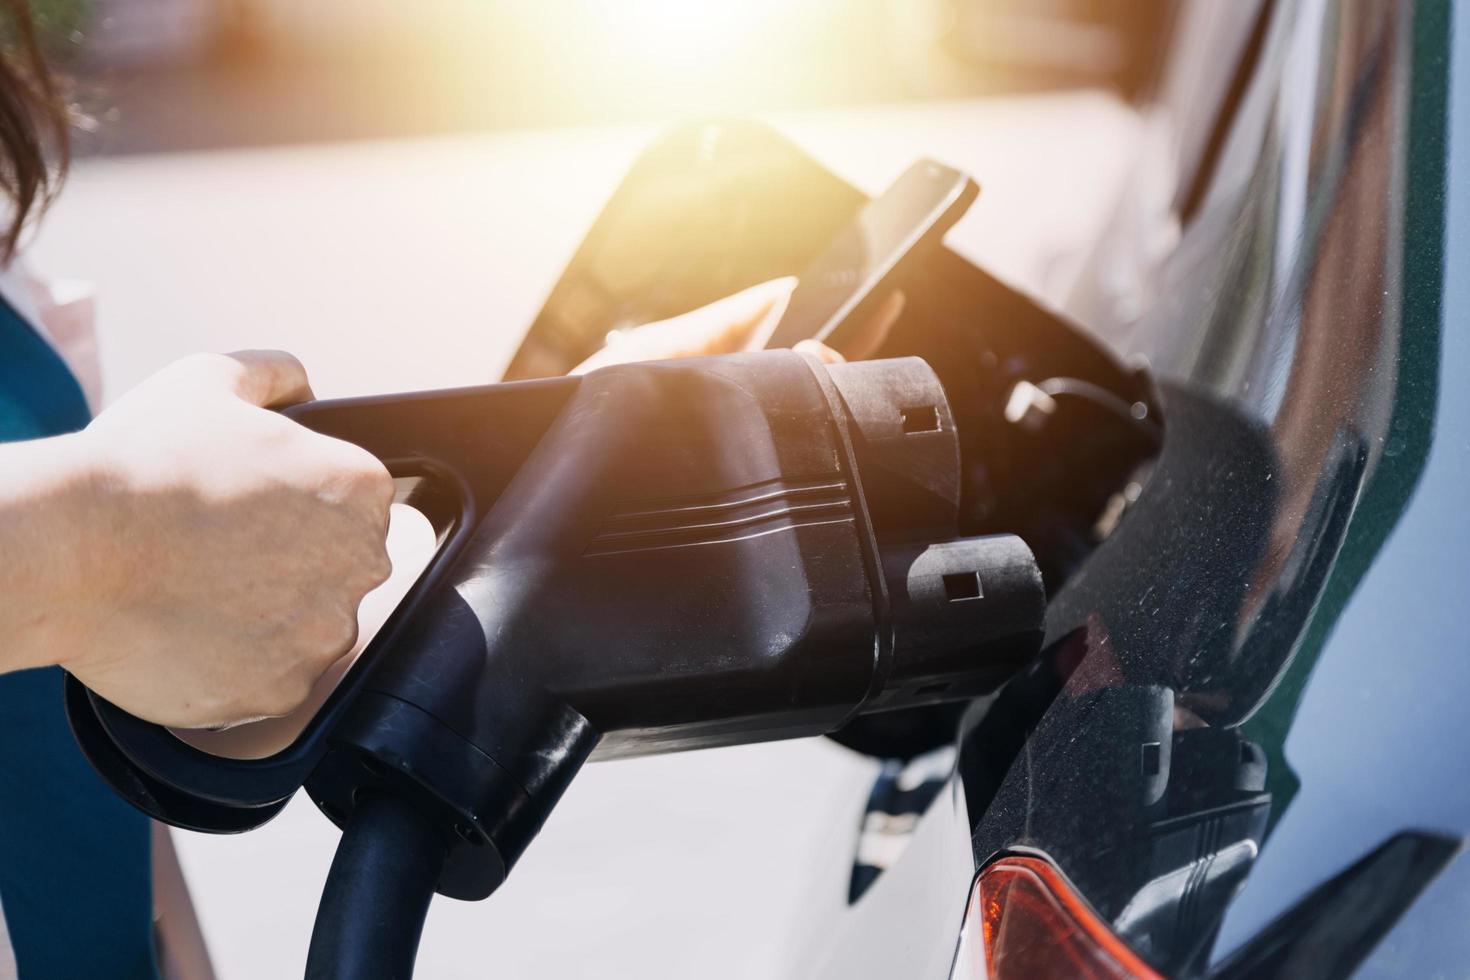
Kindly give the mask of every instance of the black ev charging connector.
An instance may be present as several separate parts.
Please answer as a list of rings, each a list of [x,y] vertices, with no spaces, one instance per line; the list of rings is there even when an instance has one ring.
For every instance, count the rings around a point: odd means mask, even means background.
[[[301,785],[345,834],[326,892],[313,945],[312,976],[406,973],[431,890],[463,900],[485,898],[502,882],[582,764],[589,760],[819,734],[835,730],[858,714],[965,698],[991,691],[1036,652],[1045,602],[1039,573],[1027,545],[1011,535],[957,538],[961,466],[954,418],[932,369],[915,358],[827,366],[789,350],[760,353],[610,367],[582,377],[302,405],[288,413],[316,431],[355,442],[380,457],[440,533],[437,556],[352,670],[290,747],[262,760],[211,756],[68,681],[68,709],[81,747],[113,788],[148,814],[177,826],[215,832],[247,830],[271,818]]]

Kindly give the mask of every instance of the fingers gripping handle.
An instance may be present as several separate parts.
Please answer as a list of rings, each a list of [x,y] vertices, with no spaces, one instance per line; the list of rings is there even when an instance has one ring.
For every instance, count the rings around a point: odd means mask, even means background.
[[[399,499],[421,511],[435,527],[438,551],[416,584],[357,663],[291,744],[264,759],[229,759],[190,746],[166,728],[134,717],[89,690],[73,677],[66,678],[66,704],[73,731],[86,756],[119,794],[158,820],[190,829],[217,832],[247,831],[273,817],[306,780],[326,750],[327,738],[378,652],[409,613],[431,593],[441,570],[454,560],[458,544],[495,501],[579,383],[578,378],[305,403],[285,408],[282,413],[316,432],[356,444],[381,460],[399,483]]]

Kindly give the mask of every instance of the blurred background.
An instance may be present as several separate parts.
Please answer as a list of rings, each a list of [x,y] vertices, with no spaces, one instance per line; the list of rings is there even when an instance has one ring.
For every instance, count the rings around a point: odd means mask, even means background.
[[[1177,5],[1167,0],[475,0],[34,0],[50,56],[71,76],[83,115],[71,177],[25,256],[38,272],[95,286],[103,376],[109,398],[186,352],[281,346],[302,356],[322,397],[494,381],[588,228],[636,155],[663,131],[689,118],[757,116],[858,189],[873,195],[923,155],[969,170],[983,186],[981,199],[947,237],[950,248],[1061,308],[1154,131],[1140,105]],[[816,938],[792,933],[799,905],[843,902],[859,824],[877,764],[821,739],[588,766],[505,887],[485,903],[434,902],[420,957],[424,977],[478,977],[491,949],[497,977],[760,977],[809,975]],[[174,834],[220,977],[297,975],[337,833],[300,795],[274,823],[241,838]],[[1206,17],[1248,19],[1256,3],[1205,5]]]
[[[1173,10],[1171,0],[743,0],[739,3],[693,3],[683,0],[427,0],[410,4],[381,0],[35,0],[55,56],[72,68],[85,107],[102,123],[80,144],[85,152],[112,153],[373,137],[453,131],[637,122],[700,114],[780,110],[1065,87],[1104,87],[1132,97],[1149,82],[1152,54]]]

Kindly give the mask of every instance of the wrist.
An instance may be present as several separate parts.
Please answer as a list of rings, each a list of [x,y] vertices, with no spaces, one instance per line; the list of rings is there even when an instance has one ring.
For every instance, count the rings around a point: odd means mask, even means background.
[[[5,669],[70,664],[95,649],[103,609],[116,602],[132,571],[119,565],[120,496],[99,452],[85,432],[0,447],[5,454],[0,464],[0,547],[7,557],[0,579],[5,591],[0,616],[9,639],[3,655]]]

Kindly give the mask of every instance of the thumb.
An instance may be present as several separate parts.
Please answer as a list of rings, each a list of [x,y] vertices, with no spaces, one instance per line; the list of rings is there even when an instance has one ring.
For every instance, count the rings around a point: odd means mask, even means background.
[[[227,357],[237,363],[239,370],[234,379],[236,394],[245,401],[262,408],[275,408],[309,400],[314,397],[305,369],[299,360],[287,352],[275,350],[247,350],[230,353]]]

